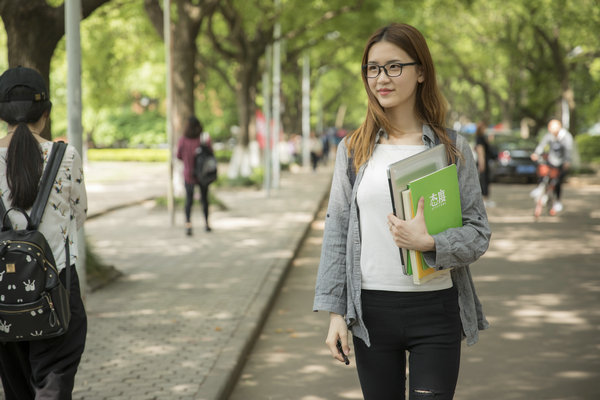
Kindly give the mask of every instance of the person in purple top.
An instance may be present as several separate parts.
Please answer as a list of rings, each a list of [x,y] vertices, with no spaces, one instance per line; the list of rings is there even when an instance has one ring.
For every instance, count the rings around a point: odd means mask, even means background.
[[[197,118],[192,116],[188,121],[183,135],[179,140],[177,152],[177,158],[183,161],[184,169],[184,182],[186,194],[185,211],[185,229],[188,236],[192,236],[192,230],[191,213],[194,195],[194,190],[196,185],[200,186],[201,200],[205,221],[205,229],[208,233],[212,230],[209,224],[209,203],[208,192],[209,184],[200,183],[194,176],[194,169],[195,157],[198,147],[202,146],[203,151],[213,152],[210,136],[207,132],[203,132],[203,128],[202,124]]]

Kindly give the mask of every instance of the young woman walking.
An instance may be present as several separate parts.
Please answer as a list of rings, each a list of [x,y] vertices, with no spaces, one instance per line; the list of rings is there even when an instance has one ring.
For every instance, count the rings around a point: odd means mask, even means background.
[[[203,127],[200,121],[195,117],[190,117],[188,121],[183,135],[178,142],[177,158],[183,161],[184,171],[183,170],[186,195],[185,208],[185,229],[186,235],[190,236],[193,234],[191,218],[191,214],[194,197],[194,189],[197,184],[200,189],[201,201],[205,223],[205,231],[209,232],[212,230],[209,224],[209,200],[208,193],[209,185],[198,181],[194,175],[195,158],[198,148],[202,145],[202,151],[206,151],[212,154],[213,150],[208,132],[203,132]]]
[[[69,299],[71,316],[67,332],[61,336],[38,340],[0,343],[0,372],[6,400],[52,399],[57,400],[70,400],[75,376],[85,345],[87,329],[87,318],[80,292],[80,285],[75,267],[78,257],[77,232],[85,220],[87,209],[87,200],[81,159],[75,148],[69,145],[64,155],[38,230],[42,233],[51,247],[61,281],[66,284],[67,263],[71,264],[70,295]],[[40,180],[52,147],[52,142],[39,136],[49,119],[51,104],[45,82],[38,72],[30,68],[18,67],[7,70],[0,77],[0,118],[8,124],[8,134],[0,140],[0,195],[7,209],[17,207],[30,212],[37,193]],[[24,229],[27,224],[25,216],[15,212],[8,215],[15,230]],[[65,240],[68,240],[70,259],[66,259]],[[0,286],[0,296],[4,298],[2,291],[10,289]]]
[[[462,337],[471,345],[478,340],[478,331],[488,326],[475,291],[469,268],[487,249],[491,233],[488,224],[475,165],[468,143],[459,135],[454,143],[445,129],[446,105],[437,85],[433,62],[424,37],[416,28],[405,24],[392,24],[376,31],[369,39],[363,53],[362,78],[368,97],[367,116],[359,129],[344,139],[338,148],[327,214],[313,310],[330,311],[330,324],[326,342],[334,358],[344,360],[336,345],[339,340],[344,356],[350,353],[348,330],[352,331],[360,383],[366,400],[405,399],[406,353],[410,374],[409,396],[411,400],[430,398],[449,400],[453,398],[458,375]],[[428,234],[423,217],[423,198],[418,202],[418,211],[414,219],[405,221],[393,216],[386,171],[388,165],[434,146],[437,141],[446,144],[448,161],[457,164],[463,225],[432,236]],[[398,247],[423,252],[428,264],[451,272],[421,285],[415,285],[411,276],[404,275]],[[350,171],[356,171],[352,182]]]

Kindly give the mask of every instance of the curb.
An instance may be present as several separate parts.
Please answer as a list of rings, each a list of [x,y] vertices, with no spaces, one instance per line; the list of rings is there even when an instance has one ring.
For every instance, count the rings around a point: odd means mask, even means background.
[[[150,196],[150,197],[121,204],[110,207],[90,214],[86,215],[86,221],[92,219],[102,216],[111,212],[125,208],[142,204],[148,201],[153,201],[160,196]]]
[[[194,398],[198,400],[227,400],[236,385],[250,352],[259,336],[288,273],[309,231],[312,224],[316,219],[319,211],[328,197],[330,184],[318,202],[311,219],[303,231],[299,232],[293,239],[295,244],[291,257],[286,260],[276,261],[268,273],[244,317],[237,328],[227,346],[222,351],[211,371],[201,384],[201,388]]]

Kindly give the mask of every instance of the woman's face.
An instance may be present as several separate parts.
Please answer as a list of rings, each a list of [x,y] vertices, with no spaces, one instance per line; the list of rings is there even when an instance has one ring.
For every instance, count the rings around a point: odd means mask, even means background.
[[[367,78],[369,89],[378,101],[382,107],[388,111],[400,107],[414,107],[415,101],[417,84],[423,82],[424,78],[419,65],[413,65],[400,67],[393,64],[402,63],[411,63],[417,61],[409,57],[404,50],[392,43],[385,41],[374,43],[368,52],[367,65],[374,65],[385,66],[391,73],[391,70],[401,68],[401,75],[396,77],[390,77],[381,69],[379,75],[375,78]]]

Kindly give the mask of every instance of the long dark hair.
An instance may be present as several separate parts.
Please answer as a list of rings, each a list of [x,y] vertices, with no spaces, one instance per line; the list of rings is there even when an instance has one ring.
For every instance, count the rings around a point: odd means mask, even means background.
[[[7,151],[6,162],[7,167],[6,172],[8,186],[10,190],[11,205],[26,210],[32,207],[37,195],[39,184],[43,170],[43,156],[41,147],[27,124],[37,122],[45,113],[49,113],[51,109],[51,102],[47,99],[39,101],[2,99],[0,103],[0,118],[10,125],[17,125]],[[23,85],[19,85],[10,90],[10,97],[19,98],[33,94],[27,82],[22,81]]]
[[[479,122],[476,126],[476,130],[475,135],[485,137],[486,128],[486,124],[483,122]]]
[[[195,117],[193,116],[189,118],[184,132],[184,136],[190,138],[199,138],[203,131],[203,127],[202,123]]]

